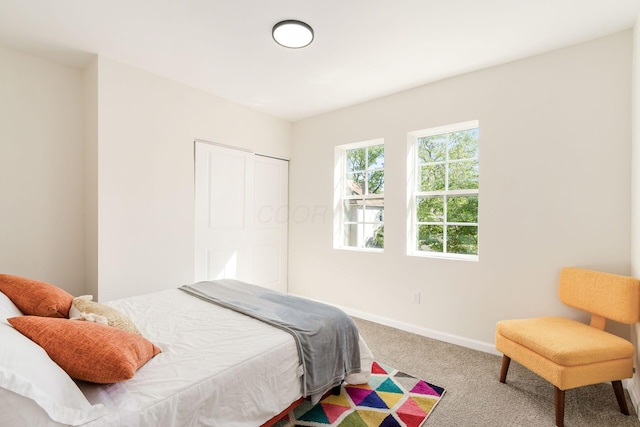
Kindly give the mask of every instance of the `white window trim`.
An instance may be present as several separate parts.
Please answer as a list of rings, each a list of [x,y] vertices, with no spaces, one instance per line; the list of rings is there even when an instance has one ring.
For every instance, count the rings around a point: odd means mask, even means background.
[[[384,252],[384,248],[362,248],[344,245],[344,210],[342,206],[345,182],[344,183],[346,151],[369,146],[384,145],[384,138],[378,138],[370,140],[336,146],[334,152],[334,201],[333,248],[352,251],[380,253]],[[380,198],[380,195],[366,195],[362,198]],[[382,197],[384,200],[385,196],[383,193]]]
[[[416,191],[417,187],[418,173],[418,158],[416,154],[416,141],[419,138],[472,129],[479,128],[479,120],[474,120],[432,128],[415,131],[407,133],[407,197],[406,201],[407,205],[407,218],[406,252],[408,256],[457,260],[468,261],[479,261],[480,249],[478,245],[478,255],[443,253],[419,251],[415,248],[417,229],[416,213],[417,215],[416,197],[434,194],[436,192],[422,192]],[[471,190],[449,190],[446,195],[457,195],[474,194],[479,196],[479,189]],[[474,225],[478,226],[478,241],[480,241],[480,229],[478,225],[480,221],[476,223],[469,223],[464,225]],[[449,225],[455,225],[455,223],[445,223]]]

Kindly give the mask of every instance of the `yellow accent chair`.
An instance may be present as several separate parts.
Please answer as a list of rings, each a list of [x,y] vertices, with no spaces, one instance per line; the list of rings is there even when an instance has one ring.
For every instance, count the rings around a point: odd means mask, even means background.
[[[505,320],[497,323],[495,342],[497,350],[503,353],[500,382],[505,383],[509,365],[512,359],[539,375],[554,385],[556,426],[564,427],[565,390],[598,383],[611,381],[621,412],[629,415],[621,380],[633,376],[633,361],[634,347],[632,343],[622,338],[604,331],[606,319],[628,324],[640,321],[640,282],[633,278],[577,268],[562,268],[559,281],[559,296],[561,301],[568,305],[591,313],[590,325],[560,317],[547,317],[527,319]]]

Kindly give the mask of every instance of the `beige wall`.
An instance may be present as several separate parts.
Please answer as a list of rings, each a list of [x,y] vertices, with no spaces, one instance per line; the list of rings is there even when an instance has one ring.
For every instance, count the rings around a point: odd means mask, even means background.
[[[98,63],[98,171],[97,176],[98,270],[98,294],[102,301],[169,288],[193,282],[194,273],[194,139],[202,139],[281,157],[291,157],[291,126],[288,122],[249,109],[155,75],[100,56]]]
[[[495,323],[501,319],[551,314],[579,316],[578,312],[558,302],[556,283],[560,267],[572,265],[625,274],[630,273],[630,103],[631,31],[627,31],[577,46],[453,78],[349,108],[295,123],[293,160],[291,164],[290,202],[294,215],[290,225],[290,292],[340,305],[360,315],[436,337],[492,352]],[[480,262],[466,262],[405,256],[406,134],[411,131],[476,119],[480,121]],[[332,249],[333,147],[376,138],[385,139],[385,249],[383,254]],[[421,292],[422,304],[412,303],[412,292]],[[303,212],[316,212],[315,216],[304,216]]]
[[[194,271],[194,235],[193,190],[194,139],[203,139],[281,157],[291,157],[291,124],[285,121],[226,101],[203,92],[100,56],[83,70],[66,67],[0,47],[0,235],[0,272],[21,275],[51,282],[76,295],[91,293],[101,301],[173,287],[192,282]]]
[[[84,172],[83,83],[82,74],[79,70],[59,65],[5,48],[0,47],[0,272],[25,276],[53,283],[75,294],[84,292],[84,202],[83,179]]]

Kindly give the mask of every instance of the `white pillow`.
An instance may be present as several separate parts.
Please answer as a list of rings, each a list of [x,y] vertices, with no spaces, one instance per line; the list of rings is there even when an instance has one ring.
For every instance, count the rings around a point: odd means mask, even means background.
[[[2,414],[2,425],[8,427],[65,427],[68,425],[54,422],[47,414],[37,403],[32,400],[19,395],[1,387],[0,390],[0,411]]]
[[[78,425],[86,423],[105,415],[106,411],[103,405],[91,405],[74,382],[58,365],[53,362],[42,348],[16,330],[6,322],[6,317],[15,317],[17,309],[6,296],[0,292],[0,368],[0,387],[14,393],[2,393],[2,398],[0,404],[0,413],[7,414],[17,409],[26,407],[30,404],[20,401],[25,398],[30,399],[43,409],[53,421],[69,425]],[[18,309],[17,316],[21,315]]]
[[[0,323],[9,324],[6,319],[11,317],[22,316],[23,314],[15,305],[4,293],[0,292]]]

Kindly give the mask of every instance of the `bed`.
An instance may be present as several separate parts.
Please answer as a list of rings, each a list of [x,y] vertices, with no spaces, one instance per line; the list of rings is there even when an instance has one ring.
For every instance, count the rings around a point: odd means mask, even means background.
[[[302,397],[301,377],[302,371],[295,340],[289,333],[243,314],[199,299],[178,288],[104,303],[132,320],[142,335],[161,351],[141,366],[130,379],[110,384],[98,384],[71,379],[47,354],[41,347],[14,328],[7,319],[30,317],[24,315],[5,294],[0,293],[0,410],[3,415],[3,426],[47,426],[80,425],[91,427],[149,427],[154,426],[173,427],[196,426],[253,427],[265,425]],[[361,337],[359,343],[362,371],[344,378],[348,383],[366,383],[369,377],[372,355]]]

